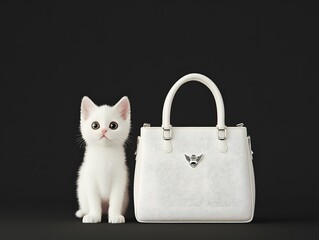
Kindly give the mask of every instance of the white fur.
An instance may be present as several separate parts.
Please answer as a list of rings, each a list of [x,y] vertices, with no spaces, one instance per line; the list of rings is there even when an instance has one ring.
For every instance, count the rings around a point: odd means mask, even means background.
[[[128,204],[128,170],[127,170],[124,144],[128,137],[130,130],[130,104],[128,98],[124,97],[113,107],[107,105],[97,106],[87,97],[83,97],[81,107],[81,134],[86,143],[86,148],[84,156],[84,160],[78,172],[77,189],[77,193],[79,209],[76,213],[76,217],[83,218],[82,223],[94,223],[101,222],[102,213],[108,213],[108,219],[109,223],[125,223],[124,214]],[[110,129],[109,124],[113,121],[118,122],[118,128],[115,130]],[[94,121],[99,122],[101,128],[94,130],[91,126]],[[101,138],[103,135],[102,129],[106,130],[105,137]]]

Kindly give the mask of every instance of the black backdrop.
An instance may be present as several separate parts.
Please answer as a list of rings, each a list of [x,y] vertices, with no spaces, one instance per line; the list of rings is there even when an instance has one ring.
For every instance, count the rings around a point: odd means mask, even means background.
[[[124,94],[130,98],[132,111],[132,129],[127,154],[131,180],[131,194],[135,161],[136,138],[143,123],[148,122],[157,126],[161,125],[161,111],[166,94],[175,81],[187,73],[196,72],[202,73],[213,79],[220,89],[224,99],[226,111],[226,124],[230,126],[243,121],[247,127],[253,142],[257,195],[255,221],[265,219],[282,219],[313,218],[319,213],[318,178],[319,163],[317,154],[318,90],[319,83],[318,62],[318,30],[319,16],[314,5],[280,2],[269,4],[244,3],[240,2],[224,4],[196,1],[172,1],[168,2],[134,1],[128,2],[118,1],[106,2],[102,5],[88,4],[67,4],[61,1],[50,4],[1,5],[1,92],[0,199],[3,210],[28,209],[33,212],[41,211],[49,215],[55,212],[64,212],[71,219],[76,208],[75,185],[77,169],[81,163],[84,150],[75,141],[78,134],[80,101],[84,95],[88,95],[98,104],[115,104]],[[187,125],[204,126],[216,124],[216,112],[213,98],[205,87],[197,83],[187,83],[176,95],[173,106],[172,125]],[[134,220],[133,205],[131,204],[128,214],[129,219]]]

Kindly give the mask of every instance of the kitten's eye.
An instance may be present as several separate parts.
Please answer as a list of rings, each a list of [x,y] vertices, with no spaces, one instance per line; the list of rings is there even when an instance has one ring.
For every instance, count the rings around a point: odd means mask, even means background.
[[[91,124],[92,129],[96,130],[100,128],[100,124],[96,121]]]
[[[112,121],[109,125],[109,128],[113,130],[116,130],[118,128],[118,124],[116,122]]]

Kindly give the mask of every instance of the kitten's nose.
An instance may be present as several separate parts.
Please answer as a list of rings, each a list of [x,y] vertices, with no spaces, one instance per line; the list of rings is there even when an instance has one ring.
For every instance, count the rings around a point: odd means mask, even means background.
[[[102,134],[105,134],[107,131],[104,127],[102,130]]]

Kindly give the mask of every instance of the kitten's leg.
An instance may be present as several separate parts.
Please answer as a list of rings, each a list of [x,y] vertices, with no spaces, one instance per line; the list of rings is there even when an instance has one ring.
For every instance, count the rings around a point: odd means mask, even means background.
[[[75,216],[79,218],[81,218],[85,215],[89,213],[89,207],[87,197],[84,191],[85,190],[80,187],[78,189],[78,196],[79,208],[80,206],[79,210],[76,211]]]
[[[123,215],[122,216],[123,210],[123,206],[124,198],[126,190],[126,184],[125,177],[121,179],[116,180],[118,181],[114,181],[111,189],[109,206],[108,219],[109,223],[124,223],[125,219]]]
[[[87,196],[85,193],[85,190],[83,184],[78,184],[77,195],[78,196],[79,210],[75,213],[76,217],[81,218],[85,215],[88,214],[89,210]]]
[[[81,218],[85,215],[89,213],[89,211],[87,199],[85,195],[80,197],[79,198],[79,206],[80,206],[79,210],[75,212],[76,217]]]
[[[98,193],[95,189],[94,187],[89,187],[86,192],[87,192],[87,197],[89,209],[89,213],[84,216],[82,220],[83,223],[96,223],[101,222],[102,212],[101,199]]]

